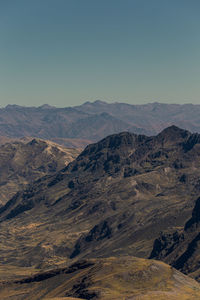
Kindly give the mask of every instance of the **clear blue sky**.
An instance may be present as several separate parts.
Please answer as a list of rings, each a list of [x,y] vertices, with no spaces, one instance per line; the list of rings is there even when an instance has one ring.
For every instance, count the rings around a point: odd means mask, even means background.
[[[41,105],[45,103],[60,106],[76,105],[84,102],[99,99],[109,102],[125,102],[135,104],[151,102],[184,103],[200,104],[200,0],[195,0],[0,0],[0,105],[4,106],[8,104],[31,105]]]

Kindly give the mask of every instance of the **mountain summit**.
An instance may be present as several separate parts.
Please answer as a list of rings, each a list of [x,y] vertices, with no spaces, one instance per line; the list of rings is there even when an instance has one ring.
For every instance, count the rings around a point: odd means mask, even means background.
[[[127,132],[111,135],[96,143],[87,146],[83,152],[72,162],[54,175],[49,175],[39,179],[23,191],[17,194],[0,209],[0,237],[2,245],[0,252],[3,263],[25,267],[44,269],[55,266],[64,260],[68,264],[72,263],[78,259],[129,255],[147,258],[151,255],[155,242],[161,231],[170,234],[178,230],[183,230],[186,223],[192,216],[192,212],[199,195],[200,159],[200,136],[173,126],[154,136],[137,135]],[[23,233],[23,239],[19,238]],[[190,269],[186,272],[190,274]]]

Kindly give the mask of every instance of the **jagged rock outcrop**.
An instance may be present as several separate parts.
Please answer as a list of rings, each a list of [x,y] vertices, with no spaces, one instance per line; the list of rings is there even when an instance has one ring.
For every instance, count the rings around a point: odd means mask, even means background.
[[[198,279],[200,278],[200,268],[199,270],[200,262],[199,256],[200,254],[200,235],[199,231],[200,227],[200,197],[198,197],[195,203],[191,218],[185,223],[184,229],[174,233],[170,234],[162,234],[159,238],[155,240],[152,252],[149,258],[155,258],[160,259],[166,261],[176,268],[187,274],[192,273],[195,278]]]

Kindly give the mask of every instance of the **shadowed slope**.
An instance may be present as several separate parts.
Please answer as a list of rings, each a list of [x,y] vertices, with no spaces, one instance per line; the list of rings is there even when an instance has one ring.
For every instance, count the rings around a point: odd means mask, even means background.
[[[200,271],[199,267],[200,261],[200,235],[199,231],[200,225],[200,197],[198,197],[195,204],[192,214],[191,218],[185,223],[184,229],[168,234],[164,233],[166,232],[161,233],[159,237],[155,240],[152,252],[150,257],[153,258],[161,259],[169,263],[186,274],[190,273],[193,277],[199,280],[200,276]]]

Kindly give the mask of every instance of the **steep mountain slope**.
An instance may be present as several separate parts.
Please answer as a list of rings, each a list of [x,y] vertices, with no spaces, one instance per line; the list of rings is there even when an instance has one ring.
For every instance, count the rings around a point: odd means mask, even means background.
[[[158,236],[161,230],[171,232],[183,228],[185,223],[190,217],[196,200],[199,196],[200,156],[200,136],[173,126],[166,129],[155,137],[147,137],[143,135],[137,135],[126,132],[110,136],[95,144],[90,145],[71,163],[59,172],[52,176],[47,176],[40,179],[27,189],[14,196],[5,206],[0,209],[0,238],[2,247],[0,249],[1,265],[10,265],[43,269],[75,261],[80,258],[89,258],[117,256],[126,254],[141,257],[149,257],[152,251],[154,241]]]
[[[64,108],[58,108],[45,105],[38,107],[23,107],[15,105],[8,105],[7,107],[0,109],[0,136],[7,138],[18,138],[26,136],[37,137],[50,140],[59,142],[66,146],[70,147],[78,142],[81,147],[91,142],[95,142],[100,139],[110,134],[117,133],[124,131],[134,132],[138,134],[144,134],[151,135],[156,134],[165,128],[173,124],[184,128],[193,132],[200,132],[200,105],[185,104],[185,105],[170,104],[152,103],[144,105],[133,105],[122,103],[113,103],[109,104],[101,101],[96,101],[93,103],[87,102],[80,106]]]
[[[200,279],[200,270],[199,266],[200,262],[200,235],[199,231],[200,221],[200,197],[198,197],[195,204],[192,214],[191,218],[185,223],[184,229],[167,234],[162,232],[159,237],[155,240],[153,249],[150,257],[160,259],[166,261],[178,269],[187,274],[190,273],[193,278]]]
[[[18,191],[25,188],[26,185],[32,183],[36,180],[44,176],[44,175],[53,174],[57,172],[64,167],[70,162],[76,158],[81,151],[78,149],[68,149],[60,146],[51,142],[38,139],[29,139],[22,141],[16,141],[12,143],[7,143],[1,146],[0,147],[0,203],[4,204]]]
[[[22,278],[17,280],[0,282],[0,297],[2,300],[11,299],[23,300],[24,299],[39,300],[44,299],[72,299],[67,297],[74,297],[73,299],[99,299],[112,300],[135,299],[148,300],[152,299],[167,300],[177,300],[182,299],[195,300],[200,299],[200,285],[190,278],[182,274],[176,270],[161,262],[130,257],[129,256],[117,258],[113,257],[104,259],[92,259],[79,261],[68,267],[52,270],[48,272],[36,274],[26,278]]]

